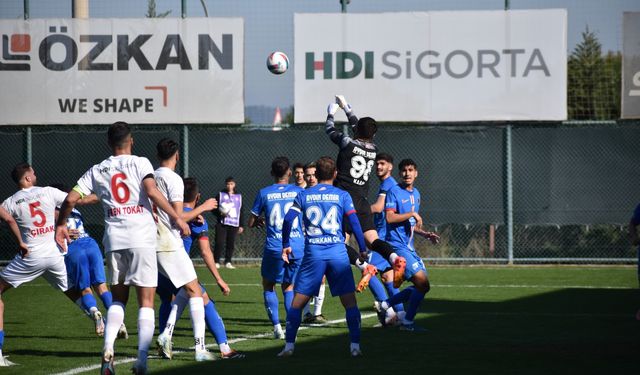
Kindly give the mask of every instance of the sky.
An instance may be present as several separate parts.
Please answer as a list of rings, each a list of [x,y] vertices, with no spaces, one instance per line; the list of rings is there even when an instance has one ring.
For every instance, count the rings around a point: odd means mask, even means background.
[[[293,71],[277,76],[270,74],[265,66],[266,57],[272,52],[278,50],[293,56],[293,13],[336,13],[341,11],[339,0],[204,0],[210,17],[243,17],[245,21],[245,106],[262,106],[287,108],[293,105]],[[640,12],[640,0],[510,0],[510,9],[532,9],[563,8],[568,10],[568,42],[569,54],[581,39],[581,34],[587,27],[596,33],[605,51],[620,51],[622,47],[622,14],[626,11]],[[454,10],[500,10],[505,8],[505,0],[351,0],[346,13],[367,13]],[[143,18],[147,10],[147,0],[90,0],[90,18]],[[71,0],[29,0],[31,18],[71,18]],[[21,19],[23,15],[23,0],[0,0],[0,19]],[[156,0],[158,12],[171,11],[169,17],[181,17],[181,0]],[[206,14],[200,0],[186,0],[186,12],[188,17],[202,17]]]

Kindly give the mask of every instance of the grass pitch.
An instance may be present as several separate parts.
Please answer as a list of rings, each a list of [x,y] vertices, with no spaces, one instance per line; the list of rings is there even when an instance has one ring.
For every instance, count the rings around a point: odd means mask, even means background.
[[[358,373],[473,374],[639,374],[640,322],[635,320],[635,313],[640,307],[640,295],[635,267],[429,267],[432,291],[423,303],[416,320],[428,332],[412,333],[390,328],[374,328],[373,299],[369,291],[357,296],[362,315],[362,346],[364,357],[349,358],[346,322],[341,322],[300,330],[294,358],[275,358],[284,342],[272,339],[270,326],[263,306],[259,267],[220,271],[233,290],[231,296],[223,298],[205,268],[197,268],[225,323],[232,348],[246,352],[246,359],[197,363],[193,361],[192,337],[188,312],[180,319],[174,338],[176,355],[173,360],[149,359],[150,373],[165,374],[257,373],[261,375],[290,373],[319,374]],[[42,278],[5,294],[5,343],[3,353],[20,366],[0,369],[1,374],[98,373],[102,340],[93,334],[93,324],[63,295],[49,287]],[[116,371],[128,374],[137,347],[136,324],[137,315],[135,299],[133,294],[125,315],[131,338],[116,341]],[[344,319],[344,313],[337,298],[330,298],[328,288],[323,313],[330,320]],[[279,313],[284,324],[285,315],[282,307]],[[207,342],[213,344],[213,337],[208,333]]]

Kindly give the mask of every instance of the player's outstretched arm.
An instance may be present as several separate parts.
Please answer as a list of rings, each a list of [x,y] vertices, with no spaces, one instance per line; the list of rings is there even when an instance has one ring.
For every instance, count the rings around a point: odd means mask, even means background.
[[[8,211],[7,211],[2,207],[0,207],[0,219],[6,222],[9,227],[12,234],[16,240],[18,244],[18,249],[20,253],[22,258],[24,258],[28,255],[29,251],[28,247],[22,240],[19,228],[15,220]]]
[[[440,237],[437,233],[423,230],[421,227],[416,226],[414,229],[414,233],[415,233],[428,240],[434,245],[439,243],[440,241]]]
[[[282,232],[282,259],[287,263],[289,263],[289,256],[292,252],[290,244],[290,234],[292,227],[293,222],[300,212],[298,208],[294,206],[288,210],[285,216],[283,221]]]
[[[265,221],[263,217],[256,215],[252,212],[250,218],[249,216],[248,225],[251,228],[255,227],[260,228],[266,227],[265,226]]]
[[[55,239],[57,244],[62,251],[66,253],[67,249],[67,242],[71,241],[67,228],[67,219],[71,212],[78,202],[83,198],[81,194],[75,188],[69,192],[60,207],[56,224]]]
[[[203,214],[204,212],[209,211],[215,210],[218,206],[218,201],[214,198],[210,198],[190,211],[182,211],[182,217],[186,222],[190,222],[197,218],[198,216]]]
[[[336,95],[335,98],[336,98],[336,102],[344,111],[348,119],[349,123],[352,128],[357,124],[358,120],[357,116],[354,114],[351,105],[348,103],[343,95]]]
[[[395,209],[391,209],[387,208],[385,211],[386,217],[386,221],[388,224],[401,223],[408,220],[413,217],[418,221],[423,221],[417,212],[409,212],[401,214],[396,212]]]
[[[215,279],[217,284],[224,296],[228,296],[231,291],[229,287],[220,275],[218,270],[215,264],[215,261],[210,247],[210,243],[208,237],[199,237],[199,245],[201,256],[205,264]]]
[[[151,201],[159,208],[168,214],[169,216],[174,222],[181,232],[184,237],[190,235],[190,229],[188,225],[174,209],[173,207],[164,196],[157,188],[155,180],[151,177],[143,179],[143,187]]]

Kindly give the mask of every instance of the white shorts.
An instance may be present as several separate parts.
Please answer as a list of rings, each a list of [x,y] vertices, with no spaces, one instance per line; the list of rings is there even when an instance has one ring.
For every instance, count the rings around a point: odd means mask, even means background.
[[[133,248],[129,249],[113,250],[105,254],[107,269],[107,280],[112,285],[117,285],[121,284],[133,286],[146,287],[157,287],[157,276],[158,268],[155,248]]]
[[[157,253],[158,267],[159,272],[168,278],[176,288],[179,288],[191,281],[197,279],[197,276],[192,262],[185,250],[183,248],[175,251],[165,251]]]
[[[67,282],[67,274],[63,256],[43,257],[39,257],[33,258],[28,256],[24,259],[18,254],[0,274],[0,277],[6,282],[15,288],[24,283],[30,282],[40,276],[44,277],[50,285],[64,292],[68,289]]]

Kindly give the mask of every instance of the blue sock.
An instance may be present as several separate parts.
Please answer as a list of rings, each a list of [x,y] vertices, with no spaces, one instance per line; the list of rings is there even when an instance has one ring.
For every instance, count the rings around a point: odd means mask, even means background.
[[[161,300],[161,302],[158,315],[159,315],[159,324],[158,328],[160,333],[165,329],[172,307],[171,301],[169,300]]]
[[[394,295],[399,293],[399,288],[395,288],[393,285],[393,282],[386,282],[388,283],[384,283],[384,285],[386,289],[389,296],[394,296]],[[398,304],[393,305],[393,309],[397,312],[404,311],[404,307],[402,303],[398,303]]]
[[[279,324],[278,299],[277,295],[275,291],[264,291],[263,294],[265,307],[269,318],[273,325]]]
[[[297,332],[301,323],[301,318],[302,310],[298,308],[291,307],[288,312],[287,317],[286,327],[285,338],[286,343],[295,343]]]
[[[409,303],[406,312],[405,320],[413,321],[420,305],[423,299],[424,299],[425,293],[423,293],[414,288],[409,299]]]
[[[413,286],[409,287],[408,287],[403,290],[392,296],[386,301],[389,306],[394,306],[394,305],[408,301],[412,293],[415,288]]]
[[[285,291],[283,292],[284,298],[285,310],[288,314],[288,312],[291,306],[293,300],[294,294],[293,290],[289,291]]]
[[[376,277],[372,277],[369,282],[369,287],[376,301],[380,301],[378,302],[384,301],[387,299],[387,295],[383,285],[381,281]]]
[[[93,307],[97,308],[97,302],[93,295],[91,293],[87,294],[86,294],[81,297],[83,308],[87,311],[91,311],[89,310]]]
[[[3,348],[4,338],[4,331],[2,330],[0,330],[0,350],[4,349]]]
[[[225,343],[227,343],[227,339],[225,327],[222,319],[216,309],[214,303],[211,299],[205,307],[205,321],[209,330],[213,335],[218,345]]]
[[[112,303],[112,295],[110,291],[107,291],[105,292],[99,296],[105,308],[108,310]]]
[[[353,307],[346,309],[345,314],[346,312],[346,320],[349,331],[350,341],[352,343],[360,343],[361,325],[361,315],[359,310],[357,306],[353,306]]]

